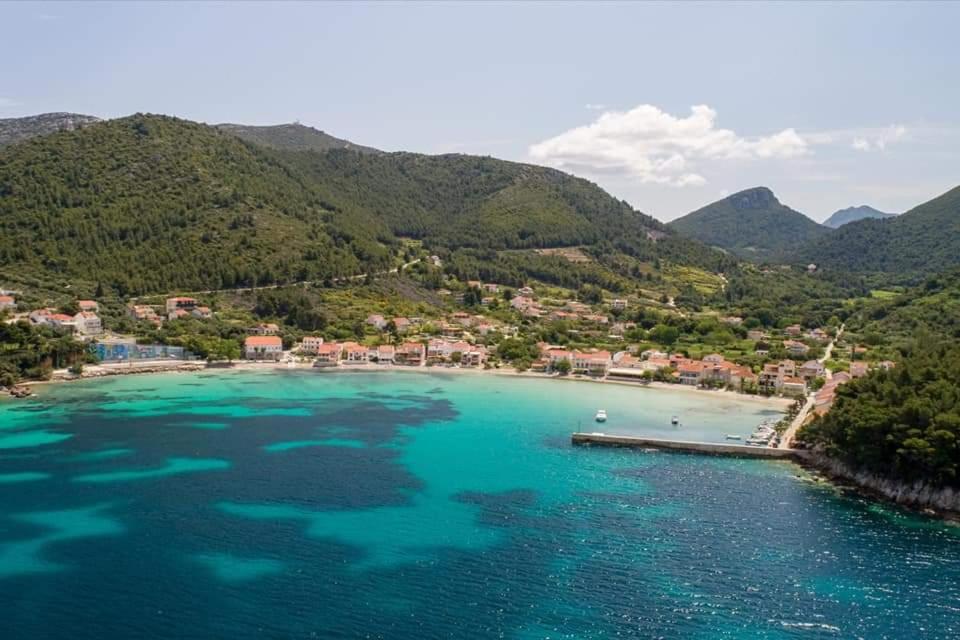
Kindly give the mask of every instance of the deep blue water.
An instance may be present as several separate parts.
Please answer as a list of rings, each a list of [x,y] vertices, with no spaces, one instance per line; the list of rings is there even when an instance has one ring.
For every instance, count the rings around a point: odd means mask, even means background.
[[[631,638],[960,638],[960,531],[947,525],[837,493],[790,464],[569,446],[569,433],[602,406],[612,415],[605,431],[670,434],[669,415],[683,417],[682,438],[721,439],[726,432],[745,433],[771,413],[764,405],[712,394],[674,393],[614,386],[422,372],[319,373],[289,371],[129,377],[49,387],[35,401],[0,403],[0,638]]]

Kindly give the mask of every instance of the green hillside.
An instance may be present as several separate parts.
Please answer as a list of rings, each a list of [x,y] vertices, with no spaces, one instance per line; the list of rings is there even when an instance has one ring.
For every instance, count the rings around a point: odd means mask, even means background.
[[[250,143],[217,128],[163,116],[137,115],[38,138],[0,150],[0,277],[54,289],[78,284],[89,290],[98,282],[122,295],[225,288],[324,279],[388,269],[400,251],[413,256],[400,238],[419,240],[418,246],[442,255],[450,273],[523,283],[531,277],[575,288],[584,283],[621,288],[632,278],[664,277],[664,265],[684,265],[716,273],[732,266],[734,259],[678,234],[587,181],[544,167],[462,155],[428,156],[406,153],[365,153],[339,148],[322,151],[291,151]],[[547,248],[576,248],[587,263],[535,252]]]
[[[333,149],[344,149],[366,153],[383,153],[375,148],[355,144],[349,141],[337,138],[317,129],[297,123],[265,126],[257,126],[225,123],[216,125],[218,128],[255,144],[271,148],[294,151],[325,151]]]
[[[882,220],[861,220],[846,225],[826,236],[801,248],[796,255],[797,262],[814,262],[824,269],[841,270],[862,273],[879,273],[888,281],[905,283],[918,282],[925,275],[944,271],[960,264],[960,187],[957,187],[894,218]]]
[[[0,272],[58,277],[66,281],[102,282],[122,293],[225,287],[352,274],[387,264],[391,251],[374,241],[378,226],[371,220],[348,217],[325,206],[320,195],[269,154],[215,128],[163,116],[137,115],[38,138],[0,150]]]
[[[718,253],[678,235],[659,222],[612,197],[593,183],[549,168],[482,157],[459,155],[430,156],[408,153],[374,155],[335,151],[324,153],[280,153],[277,157],[297,168],[337,207],[382,220],[396,235],[421,239],[430,248],[524,249],[605,244],[610,252],[622,252],[642,260],[663,259],[718,269],[725,259]]]
[[[813,239],[826,235],[830,230],[792,209],[780,203],[774,194],[766,187],[758,187],[736,193],[671,222],[669,226],[680,233],[710,245],[722,248],[748,260],[771,260],[778,259]]]

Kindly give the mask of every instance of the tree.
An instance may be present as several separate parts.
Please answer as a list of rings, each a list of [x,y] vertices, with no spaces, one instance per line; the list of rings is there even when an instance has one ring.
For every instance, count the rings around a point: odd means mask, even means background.
[[[664,324],[657,324],[650,332],[650,338],[660,344],[666,347],[672,346],[679,338],[680,332],[676,327]]]
[[[566,375],[570,372],[572,367],[570,361],[567,359],[562,359],[554,363],[552,367],[554,371],[555,371],[562,375]]]

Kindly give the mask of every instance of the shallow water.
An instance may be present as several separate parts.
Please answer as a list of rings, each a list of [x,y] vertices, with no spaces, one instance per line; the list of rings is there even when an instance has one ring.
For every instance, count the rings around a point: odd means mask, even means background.
[[[0,403],[0,638],[608,638],[948,638],[960,635],[960,535],[956,529],[884,506],[844,497],[810,480],[792,464],[569,446],[569,433],[577,428],[721,442],[727,433],[746,434],[772,413],[765,405],[724,396],[504,377],[424,372],[229,372],[118,378],[47,387],[35,401]],[[593,427],[592,414],[602,406],[611,416],[605,426]],[[671,415],[681,416],[682,427],[670,426]]]

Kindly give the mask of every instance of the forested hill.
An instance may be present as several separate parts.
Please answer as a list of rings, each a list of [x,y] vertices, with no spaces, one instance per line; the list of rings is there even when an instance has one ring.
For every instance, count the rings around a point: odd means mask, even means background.
[[[721,247],[749,260],[767,260],[778,259],[813,239],[826,235],[830,230],[792,209],[780,203],[771,190],[765,187],[757,187],[733,194],[669,223],[670,227],[683,234],[712,246]]]
[[[314,128],[297,123],[263,126],[257,126],[237,124],[218,124],[217,127],[252,143],[276,149],[295,151],[325,151],[333,149],[345,149],[365,153],[382,153],[380,150],[356,144],[347,140],[341,139]]]
[[[263,150],[211,127],[164,116],[136,115],[41,137],[0,150],[0,272],[55,277],[68,281],[100,282],[122,294],[225,287],[351,274],[387,264],[390,251],[375,239],[390,240],[390,233],[373,221],[332,211],[315,189]]]
[[[960,487],[960,394],[960,345],[951,341],[917,343],[915,349],[892,369],[874,371],[868,376],[838,387],[836,403],[829,412],[801,430],[799,438],[809,446],[816,447],[856,468],[907,482],[921,481],[937,486]]]
[[[723,271],[734,259],[680,235],[588,182],[552,169],[482,157],[458,155],[429,156],[407,153],[365,153],[350,149],[291,151],[251,143],[218,128],[164,116],[137,115],[40,137],[0,150],[0,274],[55,279],[60,283],[100,283],[122,294],[222,288],[312,280],[363,273],[390,267],[404,236],[422,240],[426,247],[443,253],[467,251],[471,265],[506,260],[522,273],[534,274],[529,252],[512,257],[504,251],[579,246],[597,260],[626,273],[666,263]]]
[[[807,244],[796,255],[797,262],[813,262],[826,269],[863,273],[880,273],[889,281],[906,283],[919,282],[926,275],[945,271],[960,264],[960,186],[949,191],[896,217],[882,220],[869,219],[853,222],[833,231],[830,235]]]
[[[622,251],[643,259],[664,259],[716,269],[726,260],[720,253],[682,237],[653,218],[616,199],[591,182],[548,168],[478,156],[399,153],[375,155],[333,151],[325,153],[281,153],[277,156],[302,172],[306,179],[315,183],[329,201],[384,221],[396,235],[422,239],[428,246],[452,248],[518,249],[605,244],[612,251]]]

